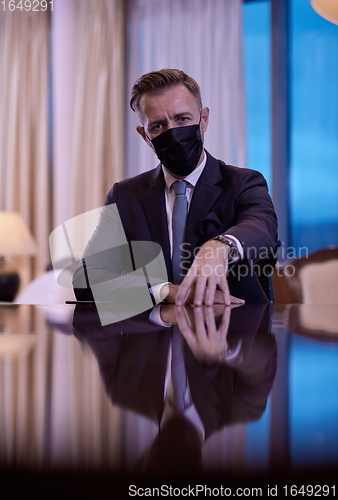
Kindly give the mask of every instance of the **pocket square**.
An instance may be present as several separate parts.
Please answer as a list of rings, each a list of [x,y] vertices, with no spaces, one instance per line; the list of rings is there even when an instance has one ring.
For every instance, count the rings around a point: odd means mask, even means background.
[[[217,232],[223,225],[215,213],[216,212],[211,212],[201,221],[200,226],[200,235],[205,236],[213,233],[217,234]]]

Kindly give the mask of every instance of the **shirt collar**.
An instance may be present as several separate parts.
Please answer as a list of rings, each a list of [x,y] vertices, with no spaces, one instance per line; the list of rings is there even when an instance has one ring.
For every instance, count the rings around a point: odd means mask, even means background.
[[[184,180],[188,182],[191,186],[195,187],[200,176],[201,175],[206,164],[207,158],[205,151],[203,151],[204,153],[204,157],[201,164],[197,167],[194,171],[184,178]],[[172,185],[177,179],[167,170],[162,166],[162,168],[164,175],[166,187],[167,190],[170,191]]]

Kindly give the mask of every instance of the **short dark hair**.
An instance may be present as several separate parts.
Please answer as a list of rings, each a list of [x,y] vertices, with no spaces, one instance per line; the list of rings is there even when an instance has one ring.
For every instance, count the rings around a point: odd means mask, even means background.
[[[133,111],[141,112],[140,105],[140,100],[144,94],[152,94],[160,93],[164,90],[170,87],[181,84],[185,85],[187,89],[191,92],[196,99],[200,107],[202,108],[202,104],[200,88],[196,81],[181,70],[175,69],[160,69],[162,70],[147,73],[138,78],[133,86],[131,93],[130,106]]]

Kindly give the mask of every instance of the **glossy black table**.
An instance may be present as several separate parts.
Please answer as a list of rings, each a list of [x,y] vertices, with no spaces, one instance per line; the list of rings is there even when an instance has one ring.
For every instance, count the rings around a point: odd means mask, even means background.
[[[0,304],[0,475],[3,498],[53,497],[78,498],[129,498],[133,496],[209,496],[278,498],[338,495],[336,475],[338,463],[338,312],[335,304],[277,306],[273,308],[254,306],[212,311],[167,309],[165,319],[172,318],[171,323],[149,322],[149,312],[102,327],[94,306],[31,306]],[[168,384],[168,369],[173,331],[183,332],[182,338],[186,377],[194,415],[189,417],[173,410],[167,417],[166,388]]]

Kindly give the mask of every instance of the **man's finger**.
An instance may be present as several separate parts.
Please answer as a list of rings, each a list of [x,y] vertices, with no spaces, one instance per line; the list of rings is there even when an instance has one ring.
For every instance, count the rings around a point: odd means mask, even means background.
[[[187,297],[190,290],[193,285],[196,278],[196,277],[191,274],[187,274],[189,275],[186,275],[179,287],[175,300],[176,305],[183,305]]]
[[[230,296],[230,300],[231,304],[245,304],[245,300],[243,299],[238,298],[231,295]]]
[[[217,284],[215,276],[211,276],[209,277],[205,296],[205,305],[208,306],[212,306],[215,302],[215,296]]]
[[[206,289],[207,277],[201,275],[197,277],[196,282],[194,300],[194,305],[199,306],[203,305],[205,297]]]
[[[226,276],[222,276],[220,280],[219,286],[222,292],[224,300],[225,305],[229,305],[231,304],[230,295],[228,284]]]

